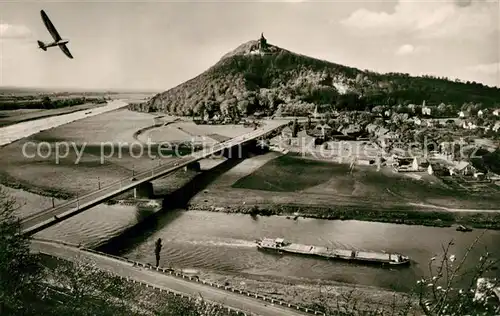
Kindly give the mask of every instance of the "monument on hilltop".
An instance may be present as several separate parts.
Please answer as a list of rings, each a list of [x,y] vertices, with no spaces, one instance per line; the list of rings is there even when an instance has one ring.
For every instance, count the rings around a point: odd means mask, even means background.
[[[262,52],[268,52],[268,46],[267,41],[262,32],[259,41],[259,51]]]

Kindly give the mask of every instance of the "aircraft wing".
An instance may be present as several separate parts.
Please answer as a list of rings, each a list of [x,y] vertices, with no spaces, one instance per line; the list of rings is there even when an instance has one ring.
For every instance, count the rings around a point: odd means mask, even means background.
[[[44,11],[45,10],[41,10],[41,16],[44,23],[46,27],[52,36],[54,40],[54,41],[58,42],[57,41],[61,40],[61,37],[47,15]]]
[[[70,52],[66,45],[64,44],[60,45],[58,45],[62,51],[63,51],[66,56],[72,59],[73,59],[73,57]]]

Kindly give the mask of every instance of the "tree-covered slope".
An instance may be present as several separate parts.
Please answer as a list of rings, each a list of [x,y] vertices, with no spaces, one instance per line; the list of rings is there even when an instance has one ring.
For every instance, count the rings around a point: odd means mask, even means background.
[[[198,76],[167,91],[156,95],[146,103],[135,105],[134,109],[144,111],[159,111],[181,115],[209,115],[220,114],[228,116],[237,116],[250,114],[256,111],[264,111],[268,113],[283,112],[306,113],[316,106],[342,109],[363,110],[378,105],[420,104],[425,100],[427,105],[450,104],[460,107],[464,103],[481,103],[485,108],[500,105],[500,89],[488,87],[477,83],[466,83],[428,76],[412,77],[407,74],[390,73],[384,74],[361,70],[302,55],[268,44],[262,49],[259,41],[251,41],[241,45],[233,51],[223,56],[219,62]]]

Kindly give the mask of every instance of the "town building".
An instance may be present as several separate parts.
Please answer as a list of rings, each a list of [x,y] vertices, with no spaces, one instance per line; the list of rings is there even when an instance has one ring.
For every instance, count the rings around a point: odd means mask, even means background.
[[[430,116],[431,114],[431,108],[424,106],[422,109],[422,115]]]
[[[498,123],[497,121],[493,127],[492,126],[492,131],[496,132],[500,131],[500,121],[498,121]]]
[[[327,124],[318,124],[314,129],[312,133],[315,135],[313,136],[325,138],[329,135],[332,130],[332,127]]]
[[[469,121],[468,122],[464,121],[462,124],[462,128],[472,130],[477,128],[477,125]]]
[[[430,163],[428,167],[427,168],[427,173],[431,175],[440,176],[449,176],[451,175],[449,169],[441,164],[437,163]]]
[[[473,176],[476,171],[475,169],[469,162],[465,161],[458,161],[454,166],[450,168],[450,175],[459,174],[457,175],[468,176]]]
[[[411,122],[412,120],[414,124],[420,126],[422,123],[421,119],[417,117],[412,117],[414,118],[410,119]]]

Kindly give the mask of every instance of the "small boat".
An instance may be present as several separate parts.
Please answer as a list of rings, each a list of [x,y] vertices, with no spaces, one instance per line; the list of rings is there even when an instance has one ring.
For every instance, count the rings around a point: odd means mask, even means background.
[[[410,257],[395,253],[388,253],[350,250],[344,249],[335,249],[321,246],[307,245],[293,243],[286,241],[282,238],[273,239],[267,238],[255,241],[259,250],[268,250],[280,253],[288,253],[302,255],[321,257],[322,258],[336,260],[343,260],[351,262],[367,263],[371,264],[406,265],[410,263]]]
[[[162,207],[162,203],[160,201],[154,200],[150,200],[148,201],[139,201],[137,204],[137,206],[138,210],[143,211],[151,211],[155,212],[159,211]]]
[[[464,232],[468,232],[472,231],[472,228],[462,225],[458,225],[456,229],[456,231]]]

